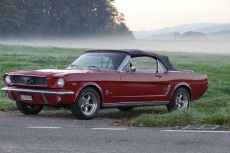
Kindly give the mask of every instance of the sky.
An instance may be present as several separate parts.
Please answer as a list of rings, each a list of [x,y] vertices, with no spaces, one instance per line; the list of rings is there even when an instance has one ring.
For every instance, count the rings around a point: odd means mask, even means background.
[[[183,24],[212,22],[217,23],[230,23],[230,0],[116,0],[114,3],[120,13],[124,13],[125,17],[125,22],[129,29],[133,31],[145,30],[149,31],[159,29],[166,27],[171,27]]]

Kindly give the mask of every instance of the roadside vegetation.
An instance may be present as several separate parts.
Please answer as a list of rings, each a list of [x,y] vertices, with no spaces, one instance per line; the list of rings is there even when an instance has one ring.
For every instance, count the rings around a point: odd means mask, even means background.
[[[176,68],[182,70],[192,70],[197,73],[208,74],[209,85],[208,89],[201,99],[192,102],[189,109],[185,110],[175,111],[168,114],[166,107],[162,106],[152,107],[139,107],[129,112],[111,111],[102,111],[98,116],[107,118],[111,118],[119,120],[113,124],[116,125],[139,126],[159,127],[178,126],[184,126],[188,124],[217,124],[227,128],[230,127],[230,58],[230,54],[220,54],[196,53],[174,52],[170,52],[158,51],[157,53],[169,56],[169,58]],[[5,72],[15,70],[49,69],[57,68],[65,68],[78,57],[81,53],[88,49],[63,48],[49,47],[36,47],[12,45],[0,45],[0,76],[2,76]],[[0,92],[0,110],[17,110],[16,106],[14,102],[5,97],[4,92]],[[2,80],[0,82],[0,88],[5,86]]]

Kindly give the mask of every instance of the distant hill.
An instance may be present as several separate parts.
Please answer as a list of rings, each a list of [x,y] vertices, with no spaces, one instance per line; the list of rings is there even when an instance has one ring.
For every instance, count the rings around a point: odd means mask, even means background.
[[[230,38],[230,30],[224,30],[226,31],[221,31],[210,33],[209,33],[206,35],[210,38]]]
[[[134,35],[136,39],[149,39],[147,38],[151,39],[151,37],[155,37],[155,39],[157,35],[171,35],[175,32],[184,33],[190,31],[206,33],[214,33],[214,32],[230,30],[230,23],[221,24],[213,23],[196,23],[194,24],[185,24],[172,27],[166,27],[162,29],[160,29],[149,31],[133,31],[133,35]]]
[[[199,29],[195,30],[198,32],[207,33],[212,33],[221,31],[225,31],[230,30],[230,24],[225,24],[221,25],[216,25],[212,26]]]

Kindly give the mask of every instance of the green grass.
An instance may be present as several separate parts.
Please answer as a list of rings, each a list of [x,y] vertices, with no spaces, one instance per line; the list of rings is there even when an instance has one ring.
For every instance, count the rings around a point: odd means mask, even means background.
[[[171,52],[161,52],[163,51],[157,53],[169,56],[172,63],[180,70],[192,70],[197,73],[208,74],[209,87],[208,89],[201,99],[198,100],[191,103],[190,109],[168,113],[166,107],[162,106],[158,107],[140,107],[128,112],[108,111],[99,114],[100,117],[112,118],[122,120],[121,124],[139,126],[159,127],[174,126],[184,126],[188,124],[217,124],[225,126],[230,126],[230,54],[219,54],[197,53]],[[0,76],[2,76],[5,72],[13,70],[26,70],[50,68],[56,68],[57,62],[57,56],[58,58],[58,68],[65,68],[79,56],[85,49],[66,48],[46,47],[35,47],[12,45],[0,45]],[[0,110],[10,109],[11,110],[16,110],[15,102],[12,101],[5,97],[4,92],[0,92]],[[2,80],[0,82],[0,88],[5,86]]]

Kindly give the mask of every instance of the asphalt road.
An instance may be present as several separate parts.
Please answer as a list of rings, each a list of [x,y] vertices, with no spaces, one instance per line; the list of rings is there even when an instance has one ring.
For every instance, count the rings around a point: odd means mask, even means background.
[[[118,126],[110,126],[115,120],[97,118],[87,121],[77,120],[69,113],[60,113],[57,111],[44,111],[40,114],[35,116],[27,116],[17,112],[0,112],[0,153],[79,153],[117,153],[115,152],[124,153],[143,153],[147,152],[166,153],[230,153],[230,131],[197,131],[175,130],[168,128],[124,127]]]

